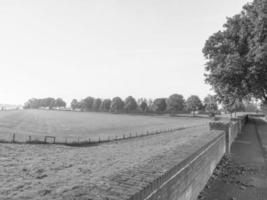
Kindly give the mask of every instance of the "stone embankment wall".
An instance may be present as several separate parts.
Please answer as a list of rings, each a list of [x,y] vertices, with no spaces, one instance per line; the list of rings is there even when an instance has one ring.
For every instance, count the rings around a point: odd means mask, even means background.
[[[201,148],[182,162],[177,163],[177,165],[167,170],[165,174],[155,178],[148,184],[139,191],[127,199],[132,200],[196,200],[198,195],[206,184],[216,166],[223,156],[224,154],[229,153],[232,144],[237,136],[242,133],[242,129],[247,122],[249,116],[241,116],[228,122],[223,122],[219,121],[210,123],[210,131],[217,135],[215,139],[214,138]]]
[[[210,125],[210,130],[222,130],[225,132],[226,148],[226,153],[230,153],[231,147],[232,144],[237,136],[242,133],[242,130],[248,120],[248,116],[246,115],[242,116],[240,116],[236,118],[232,118],[231,121],[222,121],[210,122],[209,127]]]

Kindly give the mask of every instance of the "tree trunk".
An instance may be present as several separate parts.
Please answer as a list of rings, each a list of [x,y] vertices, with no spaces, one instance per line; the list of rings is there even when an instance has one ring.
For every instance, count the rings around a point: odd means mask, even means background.
[[[262,107],[262,111],[265,116],[266,119],[267,117],[267,101],[265,101],[264,103],[263,101]]]

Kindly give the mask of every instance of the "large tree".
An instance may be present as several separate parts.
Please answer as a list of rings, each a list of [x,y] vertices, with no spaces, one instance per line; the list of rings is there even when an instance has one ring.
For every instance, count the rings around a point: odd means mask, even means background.
[[[55,107],[55,102],[56,102],[54,98],[50,97],[42,99],[41,100],[42,104],[41,102],[42,106],[43,107],[48,107],[49,109],[53,109],[51,108]]]
[[[122,112],[124,107],[124,103],[122,99],[119,97],[114,97],[112,100],[110,107],[110,111],[113,112]]]
[[[166,99],[167,107],[168,112],[172,113],[176,113],[185,109],[185,101],[183,96],[179,94],[175,94],[171,95],[167,100]]]
[[[207,40],[203,51],[204,55],[208,61],[206,64],[206,79],[207,83],[211,84],[216,93],[218,98],[222,103],[226,104],[227,102],[233,105],[236,102],[240,102],[245,98],[255,97],[255,98],[260,99],[267,104],[267,69],[266,65],[267,61],[267,0],[254,0],[253,2],[244,6],[242,12],[228,19],[224,26],[224,30],[214,34]]]
[[[92,110],[93,105],[94,101],[94,98],[89,96],[90,97],[85,97],[87,98],[83,99],[81,103],[82,103],[82,109],[86,111],[88,111]]]
[[[100,109],[100,108],[102,101],[100,98],[96,98],[96,100],[95,98],[92,106],[92,109],[95,111],[99,111]]]
[[[197,95],[193,95],[189,97],[186,101],[186,107],[188,111],[192,111],[194,115],[195,111],[201,110],[199,109],[202,109],[203,106],[201,101],[199,97]]]
[[[133,96],[128,96],[125,100],[124,109],[127,113],[130,112],[136,111],[137,107],[137,103],[135,99],[136,98],[131,97]]]
[[[66,103],[62,98],[58,98],[55,100],[54,107],[60,108],[64,107],[65,109],[66,105]]]
[[[147,101],[148,100],[144,99],[141,101],[140,102],[139,106],[142,112],[145,113],[148,111],[148,106]]]
[[[77,99],[73,99],[71,102],[71,106],[72,110],[78,109],[82,108],[81,107],[80,101],[79,103]]]
[[[233,98],[229,98],[230,100],[229,102],[225,102],[223,105],[224,109],[229,113],[230,113],[232,117],[232,113],[235,113],[235,116],[237,112],[245,111],[245,107],[242,100],[234,98],[232,99]]]
[[[215,112],[216,110],[217,112],[218,108],[216,97],[212,95],[209,95],[205,97],[203,103],[204,103],[204,107],[206,111],[210,113],[210,115],[213,115]]]
[[[100,106],[100,110],[106,112],[110,111],[111,101],[110,99],[104,99],[101,104]]]
[[[158,98],[154,100],[153,103],[153,111],[157,112],[161,112],[160,113],[165,111],[167,107],[166,100],[165,98]]]
[[[66,105],[66,103],[60,98],[59,97],[56,101],[54,98],[50,97],[46,98],[39,99],[33,98],[29,100],[24,104],[24,108],[27,109],[37,109],[42,107],[51,109],[55,107],[65,107]]]

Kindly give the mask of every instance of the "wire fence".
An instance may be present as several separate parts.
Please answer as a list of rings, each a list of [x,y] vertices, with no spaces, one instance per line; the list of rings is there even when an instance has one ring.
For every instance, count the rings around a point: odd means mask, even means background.
[[[2,134],[1,132],[1,136],[0,143],[4,143],[25,144],[58,144],[74,146],[85,146],[96,145],[102,143],[114,142],[119,141],[126,140],[143,137],[173,132],[186,129],[187,128],[189,128],[198,127],[202,125],[197,125],[199,126],[183,127],[164,129],[153,130],[141,132],[133,132],[117,135],[111,135],[101,136],[93,135],[95,136],[85,138],[85,136],[79,137],[81,136],[65,136],[41,135],[26,134],[16,133],[8,133]]]

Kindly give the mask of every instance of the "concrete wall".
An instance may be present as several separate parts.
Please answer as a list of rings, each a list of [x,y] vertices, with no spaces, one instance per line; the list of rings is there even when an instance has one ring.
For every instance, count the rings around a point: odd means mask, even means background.
[[[181,152],[174,152],[173,155],[168,154],[158,160],[154,160],[152,165],[149,167],[143,167],[132,173],[127,171],[119,176],[115,176],[113,180],[117,181],[118,185],[113,185],[114,189],[113,192],[117,194],[123,194],[122,196],[115,198],[109,198],[113,200],[123,199],[130,200],[196,200],[199,194],[205,186],[213,172],[216,166],[224,155],[226,153],[230,153],[230,148],[235,139],[241,131],[247,121],[247,116],[243,116],[227,122],[210,122],[210,129],[209,138],[212,134],[212,139],[208,140],[198,148],[194,147],[195,150],[183,160],[179,160],[179,155],[176,159],[176,156]]]
[[[169,169],[167,172],[153,180],[153,181],[144,188],[127,199],[131,200],[196,200],[199,194],[205,186],[213,171],[220,160],[225,153],[225,141],[224,132],[220,131],[216,131],[217,137],[204,146],[185,160],[184,161]]]
[[[238,135],[239,134],[241,134],[244,127],[248,120],[248,116],[246,115],[242,116],[240,116],[236,118],[232,118],[231,121],[220,121],[210,122],[209,127],[210,125],[210,130],[221,130],[225,132],[226,148],[226,153],[230,153],[232,144]]]

